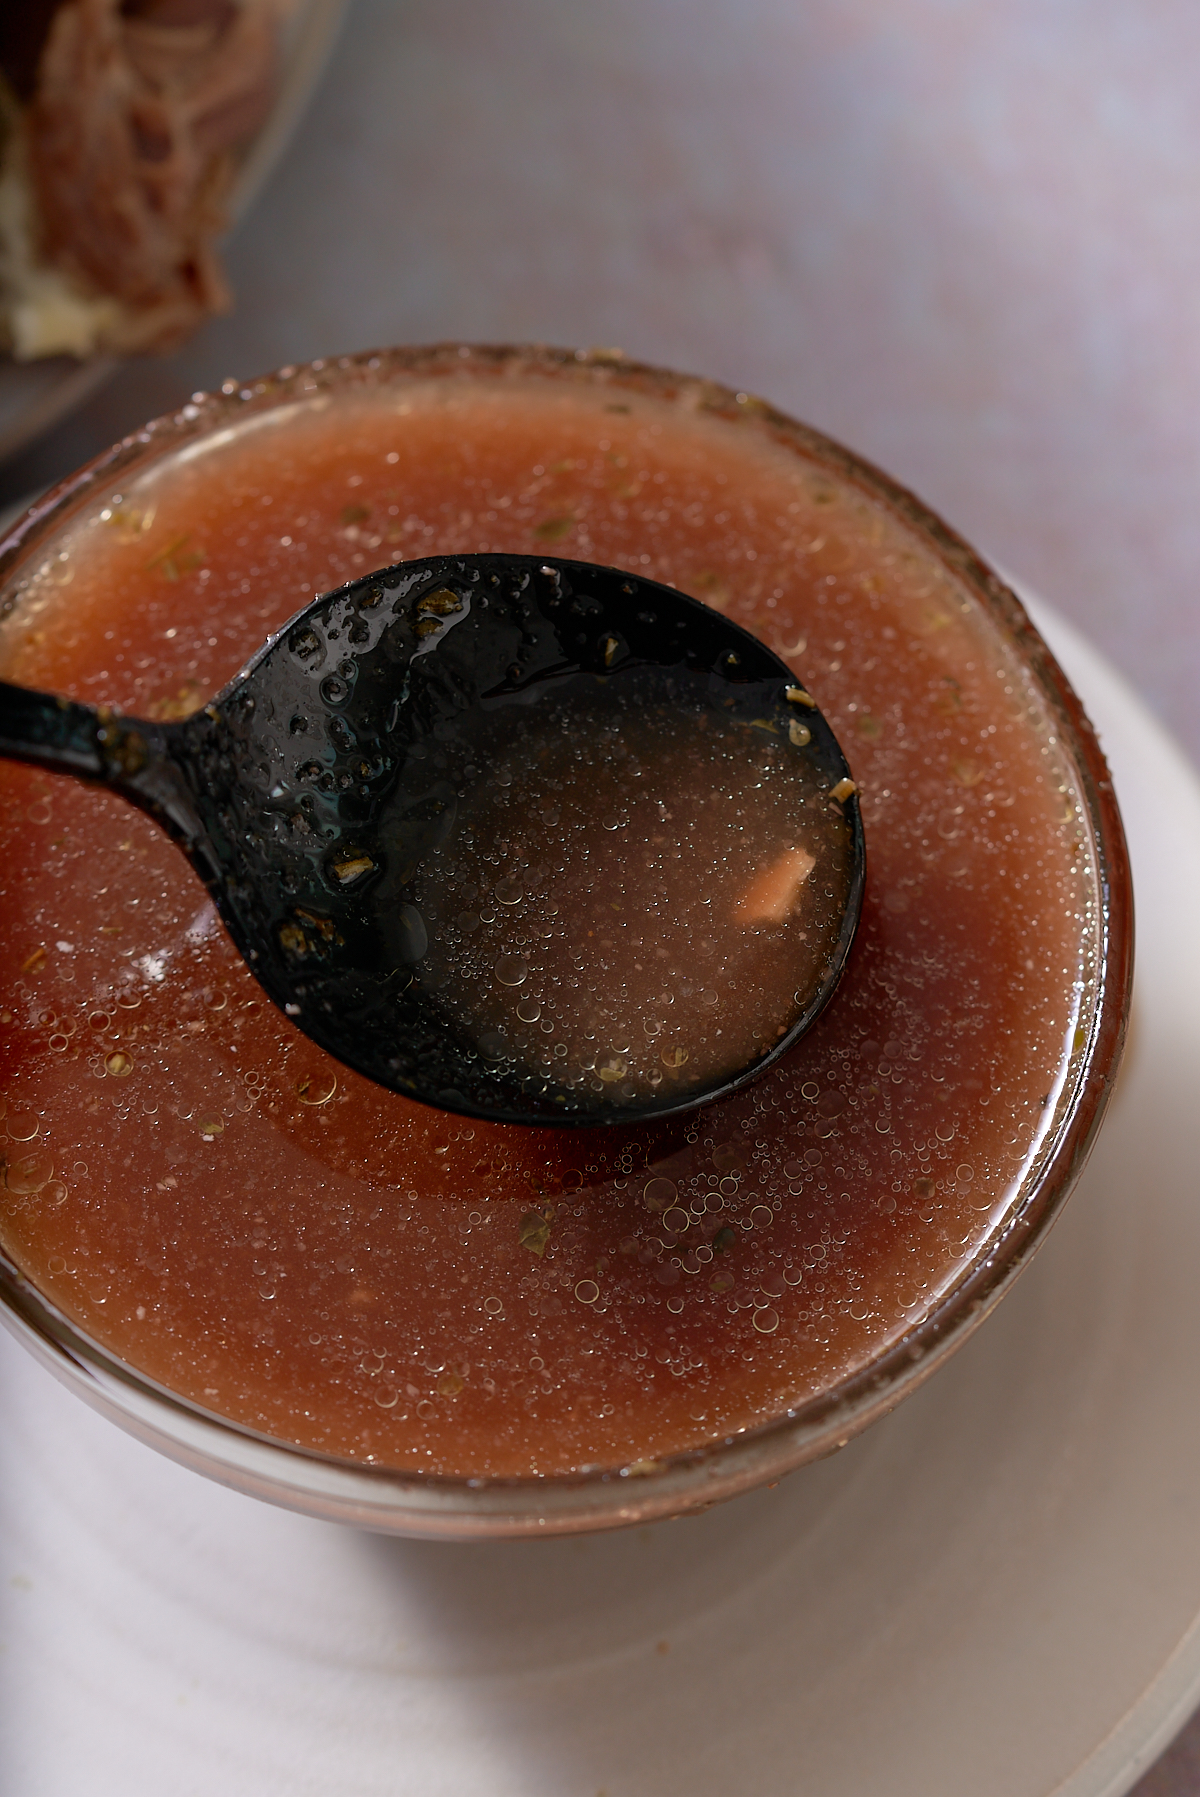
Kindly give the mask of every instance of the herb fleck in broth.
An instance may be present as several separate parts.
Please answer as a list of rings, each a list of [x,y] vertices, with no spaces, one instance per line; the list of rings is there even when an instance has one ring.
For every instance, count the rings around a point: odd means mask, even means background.
[[[447,811],[445,839],[419,868],[413,894],[428,939],[416,975],[492,1058],[541,1074],[561,1091],[602,1094],[610,1101],[678,1098],[732,1076],[771,1050],[819,993],[837,949],[852,872],[852,832],[816,762],[782,743],[773,720],[742,723],[673,676],[646,673],[610,685],[581,676],[571,687],[493,719],[485,736],[439,752],[445,790],[458,794]]]
[[[835,1001],[800,1045],[753,1087],[689,1120],[601,1131],[530,1132],[439,1115],[373,1088],[324,1057],[261,999],[183,860],[148,822],[113,798],[15,766],[0,767],[0,837],[9,873],[0,897],[0,1090],[7,1105],[2,1240],[32,1280],[95,1338],[162,1383],[253,1428],[339,1454],[446,1473],[520,1473],[643,1460],[754,1426],[861,1365],[926,1309],[988,1242],[1052,1112],[1092,947],[1074,789],[1017,659],[961,588],[887,512],[756,430],[625,390],[604,385],[426,379],[245,428],[206,452],[166,466],[50,548],[0,635],[4,676],[141,711],[178,715],[220,687],[267,632],[315,594],[386,561],[435,552],[543,550],[628,568],[716,603],[787,656],[838,732],[861,788],[871,870],[857,944]]]

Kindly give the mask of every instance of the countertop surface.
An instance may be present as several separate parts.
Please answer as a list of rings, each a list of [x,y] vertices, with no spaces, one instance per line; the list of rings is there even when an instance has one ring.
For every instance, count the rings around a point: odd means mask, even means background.
[[[246,378],[283,363],[387,343],[451,338],[617,345],[636,357],[706,373],[768,397],[878,461],[1091,637],[1200,760],[1200,511],[1195,492],[1200,461],[1200,12],[1179,0],[1143,6],[972,0],[595,0],[583,7],[538,0],[353,0],[338,49],[291,150],[227,251],[238,306],[172,358],[129,365],[67,422],[0,471],[0,506],[55,479],[142,421],[231,376]],[[1139,1797],[1200,1794],[1200,1721],[1195,1720],[1136,1788]]]

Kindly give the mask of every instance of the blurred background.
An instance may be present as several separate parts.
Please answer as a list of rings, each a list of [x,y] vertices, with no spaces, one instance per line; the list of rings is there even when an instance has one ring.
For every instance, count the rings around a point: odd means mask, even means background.
[[[289,150],[227,248],[238,306],[170,358],[126,364],[76,412],[0,469],[0,506],[41,487],[190,393],[293,361],[387,343],[455,338],[610,345],[759,392],[875,459],[1092,636],[1200,760],[1200,504],[1200,11],[1186,0],[1054,0],[553,0],[352,0],[337,47]],[[1139,1786],[1140,1797],[1200,1792],[1200,1732],[1193,1728]]]
[[[142,421],[227,378],[375,344],[456,337],[604,344],[757,391],[873,457],[1094,637],[1199,758],[1200,514],[1195,491],[1200,452],[1200,13],[1184,0],[1137,6],[1079,0],[641,0],[352,0],[335,53],[282,163],[227,247],[238,306],[170,358],[127,365],[75,415],[0,469],[0,499],[13,500],[64,473]]]

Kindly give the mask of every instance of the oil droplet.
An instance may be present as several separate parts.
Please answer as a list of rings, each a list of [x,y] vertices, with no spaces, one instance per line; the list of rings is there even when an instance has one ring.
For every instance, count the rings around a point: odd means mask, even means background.
[[[647,1209],[653,1212],[665,1210],[676,1198],[677,1188],[673,1182],[663,1177],[655,1177],[648,1181],[643,1190],[643,1200]]]
[[[772,1334],[778,1327],[780,1319],[776,1311],[769,1307],[764,1307],[755,1311],[753,1319],[754,1326],[757,1331],[764,1334]]]
[[[520,878],[514,877],[507,877],[498,882],[495,887],[495,894],[498,901],[507,906],[517,905],[524,896],[524,886]]]
[[[310,1106],[318,1107],[328,1103],[334,1096],[338,1088],[337,1076],[326,1069],[317,1073],[304,1075],[295,1084],[295,1093],[300,1102]]]
[[[133,1071],[133,1058],[119,1049],[109,1054],[105,1060],[105,1068],[108,1074],[113,1077],[126,1077]]]
[[[541,1006],[539,1001],[529,995],[522,998],[517,1008],[517,1015],[523,1021],[531,1023],[537,1021],[541,1014]]]
[[[662,1064],[670,1070],[674,1070],[683,1066],[689,1059],[688,1051],[679,1045],[662,1049],[660,1057]]]
[[[23,1142],[32,1140],[39,1134],[40,1122],[34,1113],[11,1113],[7,1119],[7,1134],[12,1141]]]
[[[665,1211],[662,1217],[662,1226],[676,1236],[681,1235],[689,1228],[691,1219],[687,1212],[678,1206],[674,1206]]]
[[[514,956],[506,956],[496,963],[495,971],[497,979],[503,985],[515,987],[523,983],[528,973],[528,968],[525,962]]]
[[[399,1394],[396,1389],[390,1385],[378,1388],[373,1395],[375,1403],[382,1409],[391,1409],[397,1404]]]
[[[595,1280],[585,1279],[578,1282],[574,1289],[574,1295],[582,1303],[586,1305],[594,1304],[598,1299],[601,1293]]]
[[[12,1194],[25,1196],[37,1194],[46,1186],[53,1176],[54,1166],[52,1159],[44,1153],[34,1153],[9,1162],[5,1170],[5,1185]]]
[[[460,1375],[452,1370],[442,1373],[438,1380],[436,1389],[441,1396],[449,1398],[457,1397],[464,1388],[464,1381]]]
[[[503,1311],[503,1303],[499,1298],[492,1296],[485,1300],[483,1308],[488,1315],[494,1317],[501,1315]]]

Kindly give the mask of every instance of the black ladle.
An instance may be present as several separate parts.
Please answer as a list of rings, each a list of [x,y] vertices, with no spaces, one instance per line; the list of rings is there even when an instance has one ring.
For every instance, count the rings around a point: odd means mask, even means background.
[[[753,637],[692,597],[614,569],[511,555],[437,557],[389,567],[317,599],[274,636],[210,705],[181,723],[150,723],[0,682],[0,754],[106,785],[148,812],[175,838],[201,875],[232,938],[267,993],[322,1049],[387,1088],[445,1109],[498,1121],[545,1125],[625,1122],[692,1108],[734,1090],[779,1058],[812,1023],[837,984],[857,924],[865,868],[861,820],[849,769],[828,723],[783,662]],[[423,935],[420,918],[406,902],[405,876],[445,838],[450,799],[437,770],[438,750],[505,706],[527,706],[551,691],[560,703],[575,682],[589,691],[647,676],[724,706],[735,718],[774,724],[789,752],[806,755],[844,816],[851,870],[841,928],[819,988],[773,1050],[733,1076],[698,1091],[655,1094],[636,1104],[556,1088],[546,1075],[491,1058],[413,974]]]

